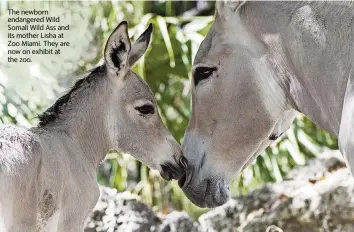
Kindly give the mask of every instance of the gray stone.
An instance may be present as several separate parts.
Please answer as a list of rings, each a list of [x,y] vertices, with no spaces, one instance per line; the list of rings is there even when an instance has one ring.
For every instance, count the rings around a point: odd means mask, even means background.
[[[125,232],[129,231],[136,232],[141,232],[154,231],[155,226],[160,223],[160,219],[156,215],[147,205],[141,202],[138,196],[131,194],[127,192],[119,193],[114,189],[103,187],[101,187],[101,196],[95,208],[87,220],[85,232],[107,231],[108,232]]]
[[[212,210],[199,218],[199,222],[194,222],[185,212],[173,212],[167,215],[158,216],[135,195],[128,193],[119,193],[115,190],[103,187],[101,197],[97,205],[87,221],[85,232],[102,231],[111,232],[115,231],[154,232],[249,232],[354,232],[354,179],[346,168],[343,160],[338,151],[327,151],[315,159],[310,161],[303,166],[298,166],[289,173],[283,182],[268,184],[245,195],[234,198],[225,205]]]
[[[191,232],[200,232],[199,225],[190,218],[187,213],[174,211],[167,215],[163,217],[163,222],[161,226],[159,227],[158,231],[161,232],[178,232],[182,231]]]
[[[345,168],[345,164],[338,151],[327,151],[316,159],[310,161],[304,166],[297,167],[287,176],[287,180],[279,183],[268,184],[259,189],[255,190],[244,196],[237,197],[226,204],[216,209],[201,216],[199,220],[203,231],[218,231],[226,232],[230,231],[257,232],[283,231],[290,232],[350,232],[354,231],[354,181],[348,170]]]

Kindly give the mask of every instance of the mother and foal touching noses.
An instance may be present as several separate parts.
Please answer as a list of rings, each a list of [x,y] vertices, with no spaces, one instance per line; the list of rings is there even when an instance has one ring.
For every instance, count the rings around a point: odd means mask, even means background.
[[[0,126],[0,210],[4,231],[83,231],[83,222],[96,203],[99,195],[96,179],[96,169],[110,148],[129,153],[150,167],[159,170],[162,177],[168,180],[176,179],[186,195],[192,202],[201,207],[216,207],[228,201],[230,195],[228,186],[233,176],[241,172],[262,151],[289,128],[297,112],[305,114],[317,124],[339,138],[340,149],[350,169],[354,169],[354,6],[353,2],[255,2],[217,1],[215,21],[197,53],[192,70],[192,112],[188,128],[181,148],[161,122],[154,96],[145,82],[129,68],[146,52],[152,31],[151,25],[132,45],[127,32],[127,22],[120,23],[110,36],[104,49],[104,64],[96,68],[76,83],[72,89],[39,117],[39,126],[27,130],[11,126]]]

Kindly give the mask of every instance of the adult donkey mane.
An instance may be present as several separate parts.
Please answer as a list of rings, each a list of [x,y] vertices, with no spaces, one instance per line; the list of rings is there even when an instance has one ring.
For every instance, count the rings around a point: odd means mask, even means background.
[[[145,52],[149,44],[152,31],[152,24],[132,45],[129,38],[127,22],[121,22],[108,38],[104,52],[104,64],[94,69],[83,78],[77,81],[67,94],[61,97],[39,117],[39,126],[28,129],[7,125],[0,125],[0,232],[76,232],[83,231],[85,218],[95,205],[99,196],[99,189],[96,182],[97,168],[110,149],[132,154],[136,158],[150,167],[159,170],[162,177],[167,180],[178,179],[184,175],[187,161],[182,155],[180,146],[164,126],[157,110],[156,101],[148,85],[130,69]]]
[[[61,118],[61,117],[65,112],[67,104],[73,101],[77,92],[84,88],[89,88],[96,85],[91,83],[93,82],[102,81],[102,75],[104,74],[105,70],[104,64],[95,67],[87,74],[82,78],[76,81],[72,88],[68,92],[68,93],[64,95],[57,99],[55,103],[43,113],[38,115],[39,121],[39,126],[45,126]]]

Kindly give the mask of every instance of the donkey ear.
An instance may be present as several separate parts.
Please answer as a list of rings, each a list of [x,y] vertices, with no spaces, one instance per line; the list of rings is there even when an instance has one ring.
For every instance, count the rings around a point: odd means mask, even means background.
[[[104,55],[105,62],[108,66],[108,69],[113,71],[116,73],[120,71],[120,70],[124,70],[127,66],[127,60],[131,47],[130,40],[128,34],[128,24],[125,20],[118,25],[109,37],[107,42],[105,46]]]
[[[223,17],[223,16],[228,14],[230,12],[228,11],[235,12],[242,7],[241,6],[245,4],[247,2],[245,1],[240,1],[226,0],[216,1],[216,11],[219,16]]]
[[[129,58],[129,65],[132,66],[133,66],[136,61],[145,53],[148,47],[150,41],[153,28],[152,24],[150,24],[147,29],[143,32],[137,40],[132,46],[131,53],[130,51]]]

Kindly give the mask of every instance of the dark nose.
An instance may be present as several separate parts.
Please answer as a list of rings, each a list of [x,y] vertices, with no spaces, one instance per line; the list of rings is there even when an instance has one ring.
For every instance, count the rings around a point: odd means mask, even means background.
[[[161,174],[160,172],[161,177],[168,181],[172,179],[174,179],[178,180],[185,175],[185,172],[188,165],[188,163],[187,159],[183,156],[181,156],[179,160],[177,165],[169,162],[161,165]]]

